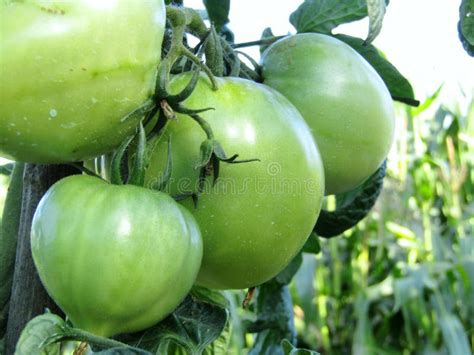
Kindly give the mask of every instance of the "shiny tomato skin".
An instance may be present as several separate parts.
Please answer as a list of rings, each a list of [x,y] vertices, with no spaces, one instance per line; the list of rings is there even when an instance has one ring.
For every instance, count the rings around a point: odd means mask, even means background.
[[[375,172],[387,156],[394,139],[395,120],[391,96],[383,81],[369,63],[348,45],[339,40],[329,36],[315,33],[307,33],[286,37],[272,44],[263,55],[261,59],[263,82],[285,95],[298,109],[310,127],[320,150],[324,165],[326,182],[326,194],[336,194],[350,191],[359,185]]]
[[[172,312],[190,290],[198,273],[202,257],[202,242],[198,226],[191,214],[166,194],[131,185],[116,186],[94,177],[76,175],[64,179],[55,184],[42,199],[35,214],[32,226],[31,243],[33,258],[40,277],[47,291],[76,327],[107,337],[117,334],[138,331],[151,326]]]
[[[213,186],[211,177],[207,178],[204,191],[198,198],[196,209],[189,197],[182,202],[195,217],[201,229],[204,248],[202,265],[197,281],[202,286],[219,289],[240,289],[258,285],[277,275],[291,260],[301,248],[309,236],[319,214],[324,190],[323,168],[317,147],[305,122],[290,102],[277,92],[266,86],[238,78],[218,78],[218,91],[213,91],[207,78],[201,77],[193,94],[182,104],[186,107],[196,109],[208,107],[214,108],[200,115],[208,122],[227,155],[239,154],[239,159],[259,158],[259,161],[239,164],[220,163],[220,176]],[[156,147],[152,155],[146,178],[148,184],[155,182],[164,168],[167,152],[167,139],[171,137],[173,166],[169,192],[174,195],[196,192],[199,172],[195,167],[199,159],[199,148],[206,136],[197,123],[187,116],[179,114],[176,120],[170,121],[155,143]],[[172,80],[171,88],[178,92],[189,80],[191,75],[181,75]]]
[[[84,160],[107,152],[118,146],[124,138],[133,133],[138,121],[137,117],[127,120],[123,119],[148,99],[153,93],[165,24],[165,9],[163,0],[111,0],[103,1],[81,0],[32,0],[28,1],[2,1],[0,8],[0,156],[19,161],[42,163],[54,163]]]

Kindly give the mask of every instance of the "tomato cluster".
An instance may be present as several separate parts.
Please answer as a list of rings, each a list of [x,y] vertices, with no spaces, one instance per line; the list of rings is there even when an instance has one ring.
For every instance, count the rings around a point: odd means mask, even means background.
[[[194,284],[219,289],[237,289],[258,286],[280,273],[302,248],[316,223],[325,194],[346,192],[358,186],[376,170],[388,153],[393,137],[394,122],[390,96],[384,84],[369,64],[344,43],[325,35],[305,34],[290,36],[271,45],[262,57],[263,84],[235,77],[215,78],[213,84],[205,74],[198,77],[192,91],[175,107],[186,108],[167,121],[148,143],[148,163],[143,187],[112,184],[97,177],[79,175],[66,178],[55,184],[42,199],[34,218],[31,237],[33,257],[43,285],[76,326],[106,337],[147,328],[172,312]],[[83,0],[74,2],[5,2],[0,5],[1,25],[0,88],[0,155],[20,161],[50,163],[82,161],[114,150],[135,131],[141,116],[132,114],[150,99],[154,92],[165,22],[164,1],[113,2],[113,7]],[[169,86],[170,95],[176,97],[195,80],[192,73],[173,76]],[[167,174],[170,163],[172,167],[166,193],[151,190]],[[189,112],[199,112],[199,120],[191,119]],[[197,196],[176,202],[172,197]],[[138,152],[131,152],[132,161],[138,160]],[[202,166],[203,154],[210,157]],[[203,120],[209,129],[202,130]]]

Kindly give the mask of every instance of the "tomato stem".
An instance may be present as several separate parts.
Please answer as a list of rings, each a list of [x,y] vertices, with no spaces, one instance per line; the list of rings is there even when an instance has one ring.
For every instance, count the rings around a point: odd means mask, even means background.
[[[276,36],[263,38],[262,39],[253,41],[240,43],[231,45],[234,49],[254,46],[267,45],[271,44],[282,38],[286,37],[288,35],[284,35],[280,36]]]
[[[86,342],[91,345],[106,349],[111,348],[125,348],[136,351],[138,350],[143,351],[140,349],[136,348],[124,343],[111,339],[95,335],[81,329],[75,328],[65,328],[64,331],[67,335],[60,340],[70,339],[71,340],[75,340],[83,342]]]
[[[184,46],[183,42],[183,38],[185,38],[186,28],[190,29],[192,33],[199,37],[198,38],[203,39],[208,36],[208,30],[199,14],[193,9],[171,6],[167,6],[167,17],[171,24],[172,32],[171,46],[169,52],[160,65],[165,65],[167,69],[166,72],[166,82],[169,83],[169,76],[173,65],[180,57],[184,56],[199,67],[206,73],[210,80],[215,91],[217,88],[217,84],[212,72],[197,56]]]

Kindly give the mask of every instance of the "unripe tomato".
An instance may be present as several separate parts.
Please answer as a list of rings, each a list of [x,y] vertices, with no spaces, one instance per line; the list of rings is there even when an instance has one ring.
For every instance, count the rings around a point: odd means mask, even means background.
[[[207,78],[201,77],[196,88],[183,105],[191,109],[214,108],[201,114],[208,123],[228,156],[238,153],[240,159],[256,158],[260,161],[237,164],[220,163],[219,177],[213,186],[211,177],[207,178],[203,193],[199,197],[196,209],[190,198],[183,201],[196,219],[201,229],[204,247],[203,260],[197,283],[207,287],[221,289],[237,289],[259,285],[279,273],[291,260],[302,247],[310,234],[319,214],[324,191],[323,167],[316,145],[308,127],[299,113],[287,99],[269,87],[246,80],[235,78],[217,78],[218,90],[213,91]],[[170,193],[178,195],[197,191],[199,172],[195,167],[199,161],[201,144],[207,137],[194,120],[184,115],[178,115],[177,119],[169,122],[164,131],[157,139],[146,177],[148,185],[159,179],[167,160],[167,140],[171,136],[173,169],[170,184]],[[191,75],[180,75],[171,82],[172,90],[179,91],[189,80]]]
[[[359,185],[376,171],[388,154],[394,138],[394,116],[392,99],[383,81],[369,63],[348,45],[330,36],[312,33],[308,33],[287,37],[272,44],[263,55],[261,60],[264,83],[276,89],[288,98],[298,109],[310,127],[320,150],[324,166],[326,186],[326,194],[335,194],[350,191]]]
[[[95,177],[77,175],[63,179],[54,185],[41,200],[33,219],[31,242],[33,258],[40,277],[47,291],[76,327],[107,337],[117,334],[142,330],[158,322],[175,309],[192,287],[199,269],[202,257],[202,242],[198,226],[192,215],[166,194],[131,185],[119,186],[109,184]]]
[[[119,145],[122,140],[134,132],[138,118],[123,120],[153,93],[165,24],[165,9],[163,0],[104,0],[100,1],[88,0],[40,0],[18,1],[7,0],[0,3],[0,156],[20,161],[43,163],[54,163],[83,160],[110,151]]]

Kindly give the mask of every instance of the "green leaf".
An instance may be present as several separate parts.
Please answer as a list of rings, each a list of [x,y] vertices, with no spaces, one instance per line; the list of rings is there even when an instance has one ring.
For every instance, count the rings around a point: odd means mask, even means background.
[[[257,320],[249,326],[249,331],[258,332],[253,346],[249,352],[249,355],[259,355],[263,354],[274,355],[283,355],[283,350],[281,346],[282,339],[287,339],[293,343],[296,341],[296,334],[294,326],[293,311],[293,306],[291,296],[287,286],[279,283],[273,279],[259,287],[257,296],[256,305]]]
[[[474,56],[474,1],[470,0],[462,0],[460,8],[460,19],[458,25],[458,29],[459,37],[466,51],[470,56]]]
[[[369,31],[367,39],[365,40],[365,44],[370,44],[379,34],[382,28],[383,19],[386,11],[386,5],[385,0],[367,0],[367,5],[369,20]]]
[[[282,284],[283,285],[288,285],[291,281],[294,275],[296,274],[302,263],[302,253],[298,253],[289,264],[286,268],[277,275],[274,280],[278,283]]]
[[[321,248],[317,234],[313,233],[312,233],[306,242],[302,250],[305,253],[318,254],[321,252]]]
[[[228,350],[230,342],[232,337],[231,325],[230,318],[224,330],[217,339],[208,346],[203,353],[205,355],[221,355],[228,354]]]
[[[42,343],[48,338],[62,331],[61,329],[65,324],[64,320],[58,316],[50,313],[46,313],[32,319],[23,330],[16,346],[15,355],[29,355],[33,354],[48,355],[59,354],[60,344],[51,344],[45,347],[42,347]]]
[[[201,286],[194,286],[191,291],[191,293],[195,298],[205,302],[219,306],[223,308],[229,308],[230,306],[228,300],[223,293],[215,290],[206,288]]]
[[[206,8],[210,21],[213,23],[217,30],[217,32],[221,32],[223,26],[229,22],[229,18],[228,17],[230,9],[230,0],[202,0]]]
[[[322,210],[313,231],[318,235],[325,238],[329,238],[340,235],[345,231],[353,227],[366,216],[374,205],[382,189],[386,170],[386,160],[382,165],[369,179],[356,189],[345,194],[337,196],[337,207],[335,211],[331,212]]]
[[[173,348],[173,353],[180,351],[186,354],[200,354],[212,343],[219,338],[221,334],[227,326],[229,317],[228,311],[220,304],[219,296],[211,294],[218,291],[211,291],[200,288],[191,293],[172,314],[156,325],[142,332],[134,334],[123,335],[120,340],[130,345],[144,349],[153,353],[165,353]],[[195,295],[201,296],[205,299],[200,299]]]
[[[318,352],[306,349],[299,349],[293,346],[287,339],[283,339],[281,343],[284,355],[319,355],[319,353]]]
[[[377,48],[371,45],[364,45],[364,41],[362,39],[346,35],[339,34],[334,36],[349,45],[368,61],[381,77],[385,83],[393,99],[407,104],[413,106],[418,106],[419,102],[415,98],[413,88],[407,79],[379,52]]]
[[[296,11],[291,14],[290,19],[291,24],[294,26],[298,33],[309,32],[317,32],[330,34],[334,28],[341,24],[359,20],[367,16],[367,7],[366,0],[347,0],[343,1],[323,0],[307,0],[300,5]]]
[[[436,91],[432,94],[423,102],[422,102],[420,106],[412,108],[410,112],[413,117],[415,117],[430,108],[432,105],[436,100],[441,92],[442,88],[443,88],[443,84],[441,84]]]

